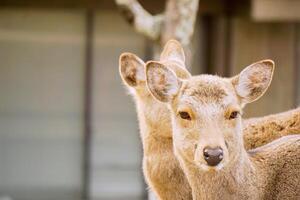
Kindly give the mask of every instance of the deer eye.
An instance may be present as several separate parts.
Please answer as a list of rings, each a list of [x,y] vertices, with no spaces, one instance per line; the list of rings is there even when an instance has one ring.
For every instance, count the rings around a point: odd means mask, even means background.
[[[188,112],[186,112],[182,111],[184,112],[179,112],[180,117],[183,119],[187,120],[191,120],[191,117]]]
[[[239,112],[238,111],[235,111],[231,112],[231,113],[229,117],[229,119],[236,119],[238,116]]]

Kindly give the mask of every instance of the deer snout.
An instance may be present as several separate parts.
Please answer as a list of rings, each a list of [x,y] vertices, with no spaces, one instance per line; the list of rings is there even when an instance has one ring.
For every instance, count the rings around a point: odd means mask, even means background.
[[[203,153],[204,159],[210,167],[211,166],[215,166],[217,165],[222,161],[223,157],[223,149],[220,147],[210,148],[212,147],[207,147],[203,149]]]

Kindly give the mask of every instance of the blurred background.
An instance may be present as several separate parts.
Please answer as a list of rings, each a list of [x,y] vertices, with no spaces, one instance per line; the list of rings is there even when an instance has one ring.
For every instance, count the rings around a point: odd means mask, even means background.
[[[154,46],[153,42],[137,32],[127,23],[113,0],[0,0],[0,195],[0,200],[140,200],[147,199],[147,188],[143,180],[141,169],[141,159],[142,153],[134,105],[121,83],[118,71],[118,56],[125,51],[133,52],[146,60],[153,58]],[[228,76],[239,73],[244,67],[256,61],[267,58],[273,59],[276,63],[275,75],[271,87],[262,99],[250,105],[245,112],[247,117],[260,116],[283,111],[296,107],[300,102],[300,0],[200,0],[194,34],[192,40],[193,58],[191,69],[193,74],[210,73]],[[162,13],[165,8],[165,1],[141,0],[141,5],[152,14]]]

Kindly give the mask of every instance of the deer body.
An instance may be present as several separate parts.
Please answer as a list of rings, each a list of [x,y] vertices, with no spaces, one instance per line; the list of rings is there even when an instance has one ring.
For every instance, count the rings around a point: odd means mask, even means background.
[[[244,143],[246,150],[251,149],[259,147],[264,145],[270,142],[283,136],[291,135],[300,133],[300,106],[298,108],[277,114],[269,115],[264,117],[254,118],[244,120],[243,125],[243,131]]]
[[[152,61],[146,64],[146,71],[147,85],[150,91],[157,100],[166,103],[171,111],[173,132],[174,153],[184,171],[191,186],[194,200],[241,199],[299,199],[300,187],[299,167],[300,163],[300,135],[289,136],[277,140],[272,143],[251,151],[247,152],[244,145],[243,137],[242,108],[248,103],[255,101],[263,95],[271,81],[275,64],[269,60],[265,60],[253,64],[246,68],[237,76],[230,78],[222,78],[217,76],[207,75],[194,76],[186,80],[178,78],[174,72],[166,67],[164,63]]]
[[[264,200],[278,199],[283,200],[297,200],[300,196],[300,175],[299,171],[300,167],[300,136],[294,135],[296,136],[286,136],[277,140],[276,140],[269,144],[254,150],[248,152],[244,151],[239,155],[241,159],[235,163],[230,168],[226,168],[219,172],[203,172],[193,165],[185,164],[184,165],[186,169],[188,178],[193,189],[193,199],[200,200],[234,199],[239,200]]]

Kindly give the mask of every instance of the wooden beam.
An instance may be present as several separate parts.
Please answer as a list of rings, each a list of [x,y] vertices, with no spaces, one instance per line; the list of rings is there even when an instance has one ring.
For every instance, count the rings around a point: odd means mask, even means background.
[[[298,22],[296,25],[295,43],[295,52],[296,50],[295,57],[295,72],[296,70],[295,77],[295,86],[296,92],[295,90],[296,97],[295,106],[300,106],[300,72],[300,25]]]
[[[92,78],[93,68],[93,60],[94,28],[94,24],[95,12],[91,7],[86,10],[86,23],[85,21],[86,27],[86,32],[85,61],[85,80],[84,89],[85,87],[84,94],[84,125],[83,148],[83,181],[82,179],[83,184],[82,197],[85,200],[89,200],[90,198],[91,171],[91,151],[92,129],[92,100],[92,88],[93,82]]]
[[[230,76],[230,70],[229,66],[230,59],[229,61],[231,50],[231,36],[232,38],[231,30],[232,32],[231,23],[231,18],[228,16],[220,16],[216,17],[214,16],[207,20],[207,26],[205,27],[206,31],[206,54],[207,64],[206,62],[207,69],[207,73],[212,74],[216,74],[222,76]]]
[[[253,19],[259,21],[300,21],[300,11],[299,13],[300,5],[300,0],[252,0],[252,4],[251,13]]]
[[[117,10],[117,6],[113,0],[42,0],[44,1],[38,0],[0,0],[0,7],[27,8],[65,8],[78,9],[87,8],[89,4],[93,4],[93,9],[102,10]],[[234,12],[244,12],[245,8],[249,11],[249,6],[248,2],[251,0],[200,0],[199,5],[199,15],[214,14],[223,14],[227,11],[229,7]],[[164,11],[165,7],[165,0],[139,0],[140,4],[148,11],[152,14],[158,14]]]

